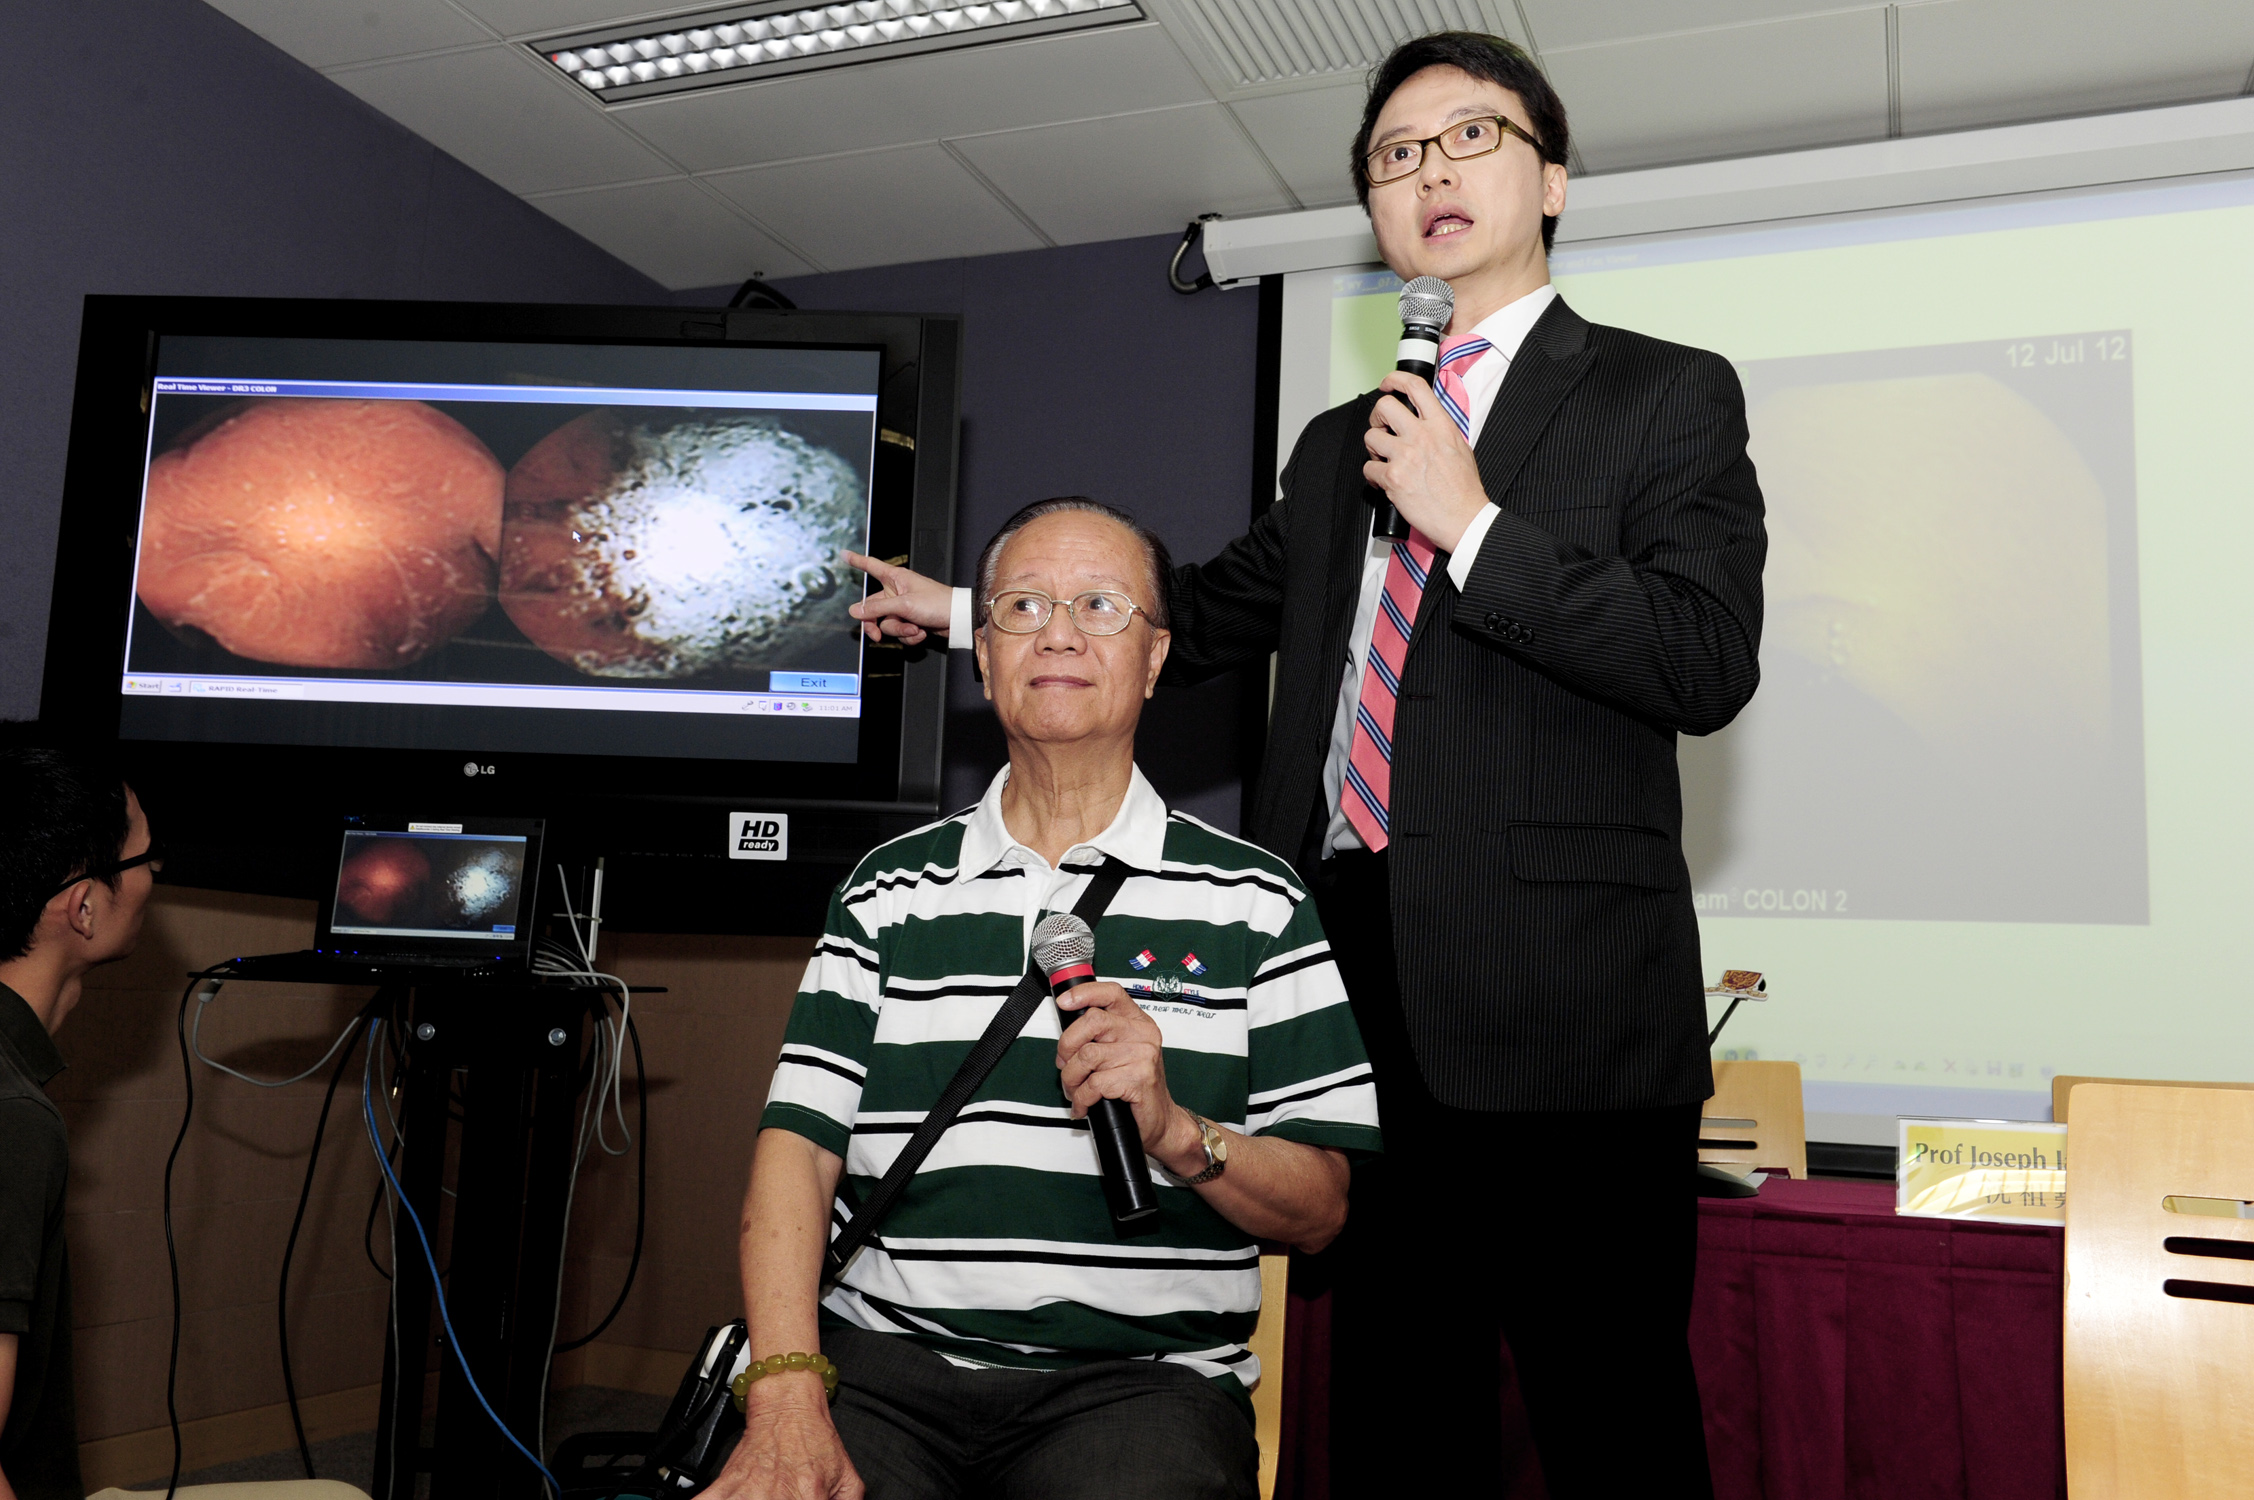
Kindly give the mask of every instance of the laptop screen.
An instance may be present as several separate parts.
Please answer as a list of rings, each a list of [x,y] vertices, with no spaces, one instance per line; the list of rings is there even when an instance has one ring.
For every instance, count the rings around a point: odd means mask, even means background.
[[[527,835],[462,831],[462,824],[408,823],[403,831],[346,829],[330,921],[331,935],[359,940],[460,941],[464,951],[517,945],[520,923],[530,920],[527,905],[529,842]]]

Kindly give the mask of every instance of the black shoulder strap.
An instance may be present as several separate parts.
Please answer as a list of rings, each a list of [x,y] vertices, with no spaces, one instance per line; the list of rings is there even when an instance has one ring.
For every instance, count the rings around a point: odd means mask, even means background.
[[[1027,971],[1002,1005],[930,1110],[844,1230],[829,1244],[821,1285],[824,1293],[838,1281],[856,1254],[872,1237],[940,1138],[1010,1047],[1036,1009],[1050,995],[1046,977],[1029,961]],[[1072,910],[1093,929],[1130,872],[1126,864],[1106,857]]]

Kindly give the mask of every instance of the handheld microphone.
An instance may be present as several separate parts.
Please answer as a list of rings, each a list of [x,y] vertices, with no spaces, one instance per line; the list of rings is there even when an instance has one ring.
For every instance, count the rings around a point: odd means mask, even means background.
[[[1399,311],[1403,329],[1397,348],[1396,369],[1432,382],[1435,377],[1441,338],[1452,316],[1454,300],[1451,286],[1440,278],[1421,276],[1406,283],[1399,296]],[[1373,491],[1376,514],[1373,523],[1373,537],[1405,541],[1411,528],[1380,491]]]
[[[1126,1224],[1156,1212],[1158,1205],[1132,1109],[1124,1100],[1105,1098],[1090,1107],[1087,1116],[1098,1159],[1106,1197],[1115,1224]],[[1032,959],[1048,979],[1053,997],[1062,995],[1074,986],[1094,981],[1094,935],[1085,920],[1065,912],[1046,919],[1035,928],[1032,943]]]

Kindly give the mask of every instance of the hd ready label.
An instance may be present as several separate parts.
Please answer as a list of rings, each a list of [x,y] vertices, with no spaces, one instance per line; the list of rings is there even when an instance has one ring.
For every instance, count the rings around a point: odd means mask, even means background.
[[[728,852],[730,859],[783,861],[788,859],[788,815],[762,812],[737,812],[730,814]]]

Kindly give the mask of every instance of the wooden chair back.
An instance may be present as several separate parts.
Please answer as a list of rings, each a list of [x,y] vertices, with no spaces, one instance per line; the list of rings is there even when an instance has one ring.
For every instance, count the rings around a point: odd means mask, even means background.
[[[2254,1089],[2254,1083],[2234,1082],[2200,1082],[2114,1078],[2085,1075],[2058,1075],[2052,1079],[2052,1114],[2054,1122],[2067,1123],[2070,1094],[2076,1085],[2091,1083],[2102,1083],[2149,1087],[2221,1089]]]
[[[1264,1253],[1260,1258],[1262,1297],[1260,1315],[1247,1347],[1260,1360],[1261,1378],[1251,1395],[1256,1421],[1256,1435],[1259,1451],[1259,1492],[1262,1500],[1272,1500],[1280,1461],[1285,1334],[1289,1271],[1289,1255]]]
[[[1793,1061],[1714,1061],[1715,1094],[1703,1105],[1698,1160],[1737,1168],[1756,1167],[1785,1171],[1794,1178],[1806,1179],[1806,1145],[1800,1069]]]
[[[2254,1091],[2082,1082],[2074,1099],[2065,1240],[2064,1405],[2069,1489],[2075,1500],[2213,1500],[2247,1495],[2254,1470],[2254,1217],[2254,1143]]]

